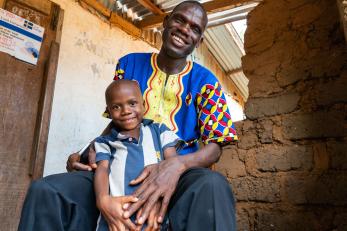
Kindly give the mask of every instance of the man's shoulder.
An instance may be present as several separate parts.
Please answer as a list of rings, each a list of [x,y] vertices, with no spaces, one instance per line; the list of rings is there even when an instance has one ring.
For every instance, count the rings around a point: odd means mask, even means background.
[[[193,66],[191,72],[192,75],[194,79],[194,81],[197,81],[201,83],[202,84],[208,83],[212,83],[218,81],[215,75],[207,68],[195,62],[193,62]]]
[[[129,53],[125,55],[121,58],[119,59],[122,60],[126,60],[124,59],[131,60],[147,59],[149,59],[152,55],[153,53]]]

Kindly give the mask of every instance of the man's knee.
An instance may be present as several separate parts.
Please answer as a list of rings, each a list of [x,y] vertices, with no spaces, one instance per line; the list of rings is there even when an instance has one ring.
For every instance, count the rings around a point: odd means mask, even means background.
[[[210,187],[226,187],[224,186],[230,187],[228,182],[224,176],[218,172],[205,168],[193,168],[188,171],[184,174],[184,178],[185,177],[193,180],[191,181],[195,183],[197,182],[200,184],[204,184]]]
[[[228,182],[224,176],[218,172],[212,171],[208,169],[203,169],[199,171],[202,171],[201,177],[197,180],[198,184],[202,185],[205,187],[210,188],[215,190],[222,189],[226,189],[231,190],[231,188]]]
[[[40,180],[33,181],[30,186],[28,192],[28,193],[33,194],[39,196],[39,195],[43,195],[47,193],[52,193],[53,191],[52,187],[46,182],[45,183],[44,179],[38,179]]]

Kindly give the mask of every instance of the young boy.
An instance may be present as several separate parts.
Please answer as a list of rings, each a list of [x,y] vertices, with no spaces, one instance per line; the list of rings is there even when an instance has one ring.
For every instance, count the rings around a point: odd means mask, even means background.
[[[95,173],[94,183],[97,205],[102,215],[98,220],[97,231],[112,230],[133,230],[138,227],[135,226],[132,220],[122,218],[124,204],[129,203],[136,202],[137,198],[131,195],[137,187],[128,184],[138,176],[146,165],[156,163],[162,160],[162,158],[168,158],[176,155],[176,148],[181,142],[177,135],[168,129],[165,125],[154,123],[150,120],[143,119],[144,109],[144,105],[142,95],[137,82],[128,80],[118,80],[113,82],[106,88],[105,97],[107,106],[107,110],[112,120],[114,126],[111,130],[111,134],[98,137],[95,141],[96,159],[98,166]]]

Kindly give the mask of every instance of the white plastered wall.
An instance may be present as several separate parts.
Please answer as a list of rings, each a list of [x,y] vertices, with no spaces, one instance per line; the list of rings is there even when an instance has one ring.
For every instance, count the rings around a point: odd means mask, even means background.
[[[107,85],[111,82],[117,60],[125,54],[133,52],[150,52],[156,50],[142,40],[136,39],[118,28],[109,25],[79,6],[79,4],[72,0],[52,0],[56,3],[64,10],[64,17],[58,67],[56,79],[52,111],[44,171],[44,175],[65,172],[66,161],[69,154],[81,148],[89,141],[98,136],[109,121],[101,117],[101,114],[105,108],[104,95],[104,91]]]

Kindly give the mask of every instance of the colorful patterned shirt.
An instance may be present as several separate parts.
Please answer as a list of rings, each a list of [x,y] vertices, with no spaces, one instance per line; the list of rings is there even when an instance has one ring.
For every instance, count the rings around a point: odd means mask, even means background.
[[[126,79],[135,80],[139,83],[145,102],[145,117],[153,120],[159,123],[163,123],[176,133],[186,144],[179,154],[185,154],[194,152],[198,150],[198,141],[200,140],[205,144],[212,142],[224,144],[237,140],[237,136],[231,119],[226,100],[221,88],[220,84],[214,75],[208,70],[197,63],[188,61],[184,69],[178,74],[169,75],[158,68],[157,61],[157,54],[153,53],[133,53],[125,56],[120,59],[117,65],[114,80],[121,79]]]

